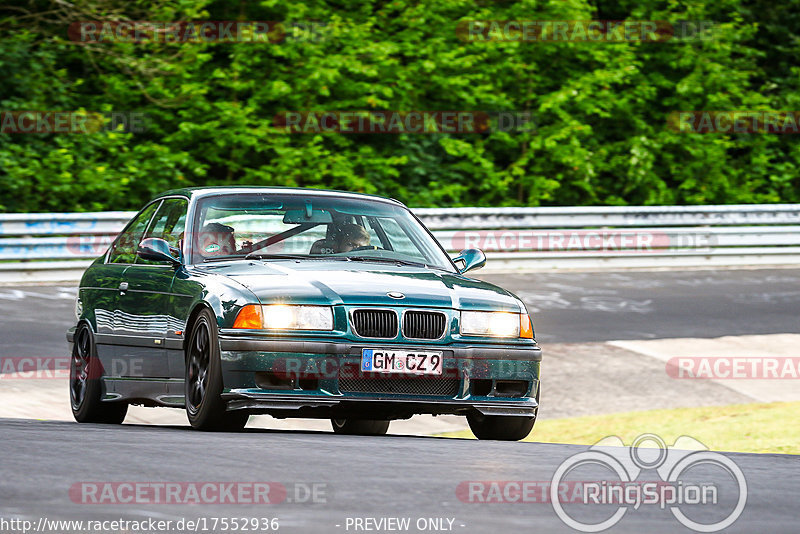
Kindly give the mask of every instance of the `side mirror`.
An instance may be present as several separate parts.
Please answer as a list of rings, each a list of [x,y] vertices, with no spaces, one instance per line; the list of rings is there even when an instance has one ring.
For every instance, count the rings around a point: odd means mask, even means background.
[[[181,259],[173,254],[170,246],[164,239],[156,238],[148,238],[141,241],[137,250],[137,255],[145,260],[164,262],[169,262],[175,265],[181,264]]]
[[[453,260],[453,261],[459,269],[459,272],[463,274],[469,271],[481,268],[486,264],[486,255],[479,249],[467,249],[461,251]]]

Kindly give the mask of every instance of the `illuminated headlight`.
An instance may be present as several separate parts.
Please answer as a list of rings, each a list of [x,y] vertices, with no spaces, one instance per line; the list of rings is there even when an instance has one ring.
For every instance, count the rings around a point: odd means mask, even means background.
[[[269,329],[323,330],[333,330],[333,315],[331,307],[321,306],[268,305],[270,306],[263,306],[264,318],[264,328]]]
[[[522,314],[506,312],[485,312],[461,311],[460,331],[462,335],[468,335],[498,337],[517,338],[521,337],[522,325],[524,321],[529,321],[528,316]]]
[[[333,311],[331,307],[325,306],[285,305],[276,304],[263,306],[255,305],[244,306],[240,311],[234,324],[234,328],[266,329],[277,330],[333,330]]]

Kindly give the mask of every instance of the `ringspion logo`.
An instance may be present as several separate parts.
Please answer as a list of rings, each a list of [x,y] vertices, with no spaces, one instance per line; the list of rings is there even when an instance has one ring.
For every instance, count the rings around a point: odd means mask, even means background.
[[[747,498],[747,483],[741,469],[727,456],[709,450],[702,443],[688,436],[680,436],[670,448],[662,438],[654,434],[642,434],[635,439],[629,449],[617,435],[604,438],[589,449],[571,456],[560,464],[550,480],[488,480],[462,481],[456,488],[456,496],[463,503],[492,506],[498,504],[550,504],[559,518],[568,526],[580,532],[602,532],[616,525],[624,516],[644,507],[655,507],[669,511],[685,527],[700,532],[716,532],[733,524],[743,512]]]
[[[643,506],[656,505],[663,509],[667,508],[681,525],[699,532],[716,532],[732,525],[743,512],[747,499],[747,484],[743,473],[736,463],[725,455],[711,451],[697,440],[688,436],[680,436],[672,447],[668,447],[662,438],[654,434],[642,434],[635,439],[630,448],[626,448],[619,437],[611,436],[600,441],[587,450],[569,457],[557,468],[550,485],[550,502],[559,518],[567,525],[580,532],[601,532],[619,523],[627,513]],[[563,483],[580,481],[581,502],[572,506],[566,505],[559,498],[559,489]],[[640,474],[653,470],[666,485],[653,482],[638,483]],[[599,470],[609,473],[601,478],[592,478]],[[609,515],[609,505],[615,508]],[[731,483],[721,485],[718,480]],[[735,486],[735,491],[730,491],[730,486]],[[589,514],[592,509],[597,515]]]

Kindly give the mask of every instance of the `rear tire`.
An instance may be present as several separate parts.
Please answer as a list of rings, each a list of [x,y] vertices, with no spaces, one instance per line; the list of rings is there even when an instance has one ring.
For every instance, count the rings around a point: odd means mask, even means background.
[[[103,388],[102,380],[103,370],[102,365],[97,356],[95,343],[92,330],[87,324],[82,323],[75,332],[72,355],[70,365],[70,402],[73,415],[76,421],[80,423],[91,423],[120,424],[124,421],[128,407],[128,403],[118,402],[102,402]]]
[[[226,404],[221,397],[223,386],[221,370],[219,343],[215,315],[205,308],[199,314],[192,327],[186,350],[185,396],[187,418],[193,428],[206,431],[239,431],[244,428],[249,418],[248,413],[236,412],[228,412]]]
[[[391,422],[386,420],[350,419],[331,419],[332,426],[335,433],[349,435],[385,435]]]

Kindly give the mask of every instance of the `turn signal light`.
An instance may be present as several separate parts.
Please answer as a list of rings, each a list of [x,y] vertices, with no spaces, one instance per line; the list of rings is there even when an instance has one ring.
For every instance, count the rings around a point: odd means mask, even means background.
[[[263,320],[262,307],[259,305],[246,305],[241,309],[236,318],[233,326],[234,328],[253,329],[259,329],[263,328]]]
[[[532,323],[530,318],[528,314],[520,314],[520,338],[533,339],[533,332]]]

